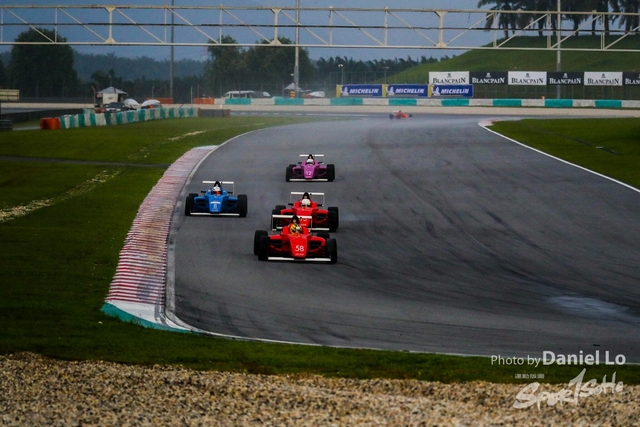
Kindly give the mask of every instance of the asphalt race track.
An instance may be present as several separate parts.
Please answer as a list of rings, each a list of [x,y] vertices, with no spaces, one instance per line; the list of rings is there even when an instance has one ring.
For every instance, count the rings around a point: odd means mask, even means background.
[[[246,218],[184,217],[182,203],[176,209],[170,243],[174,257],[175,315],[187,325],[214,333],[236,337],[320,345],[463,354],[541,357],[544,350],[560,354],[595,354],[623,355],[627,363],[640,361],[640,193],[614,182],[508,141],[478,126],[479,116],[416,116],[412,120],[390,121],[387,114],[354,120],[301,124],[248,133],[220,147],[200,165],[181,196],[204,189],[203,180],[234,180],[237,193],[247,193],[249,212]],[[253,254],[254,230],[268,228],[273,206],[289,202],[289,191],[325,192],[328,206],[339,206],[338,264],[260,262]],[[321,153],[337,167],[335,183],[285,183],[285,167],[304,153]]]

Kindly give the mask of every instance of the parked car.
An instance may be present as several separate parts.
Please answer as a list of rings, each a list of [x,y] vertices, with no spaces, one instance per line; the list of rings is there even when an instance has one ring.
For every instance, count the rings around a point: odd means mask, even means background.
[[[104,107],[104,112],[107,113],[112,113],[116,112],[127,111],[131,109],[131,108],[126,105],[122,102],[111,102]]]

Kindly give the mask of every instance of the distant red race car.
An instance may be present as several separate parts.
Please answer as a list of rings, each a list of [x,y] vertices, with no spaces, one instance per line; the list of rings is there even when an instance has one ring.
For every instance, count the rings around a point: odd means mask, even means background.
[[[311,261],[333,263],[337,263],[337,244],[335,238],[330,238],[328,233],[320,231],[317,235],[313,235],[307,227],[301,226],[298,232],[292,232],[289,226],[282,228],[279,234],[275,234],[269,235],[266,230],[256,230],[254,237],[254,255],[257,255],[259,260],[264,261]]]
[[[390,119],[408,119],[412,118],[412,114],[410,114],[400,111],[396,111],[398,112],[394,112],[389,115]]]
[[[295,215],[301,218],[301,224],[313,231],[326,231],[333,232],[337,231],[339,224],[339,211],[338,207],[330,207],[323,209],[325,202],[325,193],[290,192],[290,198],[289,207],[282,205],[276,205],[272,211],[272,215],[290,216]],[[273,230],[279,230],[288,226],[290,222],[288,218],[277,219],[272,221]]]

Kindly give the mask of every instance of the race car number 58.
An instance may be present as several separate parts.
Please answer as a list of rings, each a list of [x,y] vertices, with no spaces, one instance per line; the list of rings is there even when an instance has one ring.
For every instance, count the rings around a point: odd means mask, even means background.
[[[295,247],[295,251],[298,252],[303,252],[304,250],[304,246],[302,245],[296,245]]]

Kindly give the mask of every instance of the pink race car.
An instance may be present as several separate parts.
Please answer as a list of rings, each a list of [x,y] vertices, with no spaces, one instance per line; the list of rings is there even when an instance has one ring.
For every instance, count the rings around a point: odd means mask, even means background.
[[[305,157],[304,161],[289,165],[286,170],[286,182],[295,181],[333,181],[335,178],[335,166],[332,164],[326,164],[322,161],[318,161],[317,158],[321,158],[324,159],[324,154],[301,154],[300,157]]]

